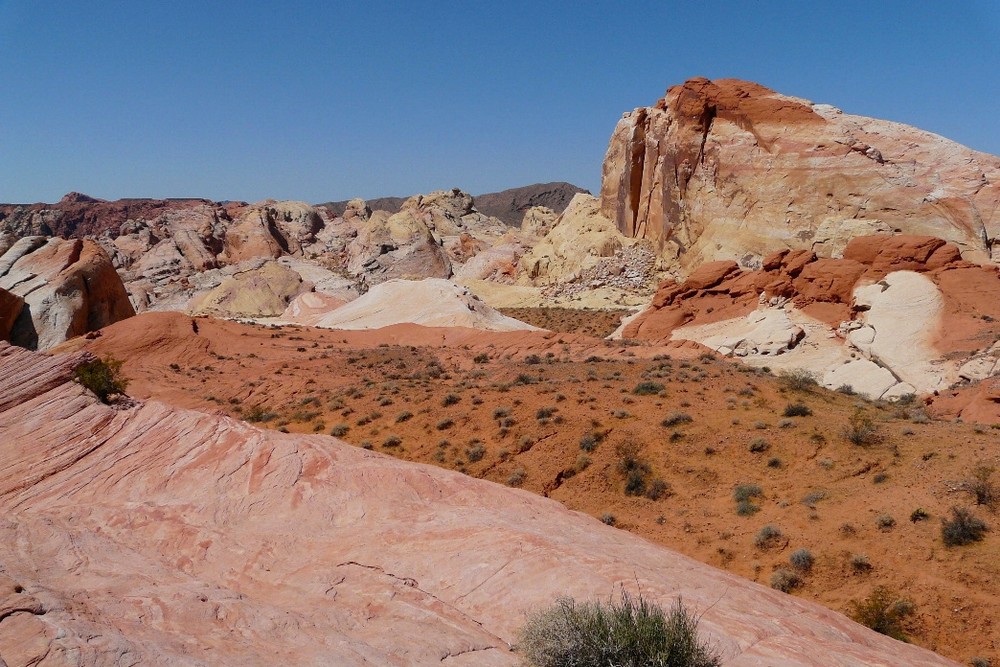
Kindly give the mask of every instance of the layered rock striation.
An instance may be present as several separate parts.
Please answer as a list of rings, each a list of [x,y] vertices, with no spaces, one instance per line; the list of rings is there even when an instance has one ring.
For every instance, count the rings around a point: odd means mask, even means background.
[[[626,113],[616,126],[603,165],[601,209],[626,236],[649,239],[685,273],[708,261],[731,260],[754,269],[767,254],[780,249],[813,250],[821,257],[839,257],[850,237],[892,232],[940,237],[956,245],[964,258],[976,261],[1000,259],[1000,245],[993,244],[1000,231],[1000,158],[979,153],[937,135],[902,124],[847,114],[831,106],[782,95],[757,84],[733,79],[711,80],[696,78],[670,88],[658,103]]]

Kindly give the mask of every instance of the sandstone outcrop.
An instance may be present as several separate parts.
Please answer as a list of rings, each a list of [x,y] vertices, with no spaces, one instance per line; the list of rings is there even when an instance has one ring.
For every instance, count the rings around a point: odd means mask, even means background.
[[[698,341],[722,353],[774,368],[801,368],[814,372],[825,386],[836,388],[847,385],[874,398],[892,398],[915,392],[930,394],[964,382],[977,382],[993,376],[998,370],[993,342],[1000,336],[1000,274],[995,266],[981,266],[962,260],[957,246],[933,237],[898,235],[853,238],[845,248],[842,259],[821,259],[809,250],[783,250],[764,258],[758,271],[742,270],[734,261],[717,261],[698,266],[685,281],[662,284],[648,309],[627,323],[619,333],[621,337],[657,340],[672,338]]]
[[[712,81],[700,77],[670,88],[658,104],[625,114],[614,130],[603,166],[601,210],[626,236],[649,239],[684,272],[711,260],[733,260],[754,269],[767,254],[780,249],[807,249],[823,257],[838,257],[852,235],[893,231],[938,237],[956,245],[964,258],[979,262],[1000,257],[994,241],[1000,232],[1000,158],[976,152],[933,134],[901,124],[847,114],[833,107],[782,95],[757,84],[731,79]]]
[[[374,286],[364,295],[345,305],[339,305],[326,315],[320,315],[316,310],[325,303],[319,299],[305,298],[284,314],[285,321],[327,328],[352,330],[373,329],[408,323],[431,327],[463,327],[494,331],[536,330],[533,326],[503,315],[481,301],[467,289],[448,280],[428,278],[421,280],[393,280]],[[325,300],[332,305],[336,302]]]
[[[296,296],[312,288],[311,284],[303,282],[298,273],[277,263],[257,260],[249,265],[245,270],[237,270],[222,280],[218,286],[192,300],[185,310],[196,315],[207,315],[226,318],[250,318],[273,317],[281,315]]]
[[[957,664],[929,652],[879,635],[819,606],[740,579],[564,508],[554,501],[440,469],[400,461],[320,436],[284,435],[222,417],[177,409],[152,401],[114,410],[69,380],[74,359],[65,355],[41,356],[0,344],[0,373],[13,381],[0,385],[0,507],[0,654],[8,664],[94,665],[167,664],[516,665],[520,659],[510,648],[526,612],[568,593],[582,599],[605,598],[620,586],[639,587],[647,598],[666,603],[678,595],[701,616],[700,631],[722,651],[724,665],[908,664],[917,667]]]
[[[33,237],[25,237],[14,243],[0,258],[0,333],[16,344],[31,349],[48,349],[68,339],[103,327],[135,314],[123,284],[106,253],[97,243],[88,240]]]
[[[522,270],[528,279],[538,282],[556,282],[569,279],[582,271],[592,267],[602,258],[612,257],[626,245],[631,245],[633,241],[622,236],[610,220],[601,214],[598,200],[588,195],[580,194],[575,196],[561,216],[554,222],[551,228],[521,260]]]

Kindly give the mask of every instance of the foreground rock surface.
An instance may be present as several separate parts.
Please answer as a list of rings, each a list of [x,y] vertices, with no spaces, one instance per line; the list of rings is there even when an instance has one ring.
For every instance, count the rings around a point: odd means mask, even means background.
[[[755,268],[767,253],[782,249],[809,249],[824,257],[838,256],[852,236],[895,231],[940,237],[957,245],[967,260],[999,259],[994,241],[1000,232],[1000,157],[979,153],[937,135],[897,123],[847,114],[834,107],[782,95],[755,83],[731,79],[711,80],[696,78],[670,88],[658,104],[625,114],[615,129],[604,161],[601,197],[602,210],[625,235],[650,239],[685,271],[710,260],[734,260]]]
[[[603,598],[620,585],[639,585],[646,596],[666,603],[677,594],[702,615],[701,631],[718,644],[727,665],[950,665],[956,663],[874,633],[816,605],[741,580],[570,511],[553,501],[441,470],[394,460],[320,436],[281,435],[217,416],[179,410],[152,401],[118,410],[102,405],[69,378],[73,360],[66,356],[43,356],[0,345],[0,372],[15,381],[0,387],[0,563],[0,656],[8,664],[308,664],[371,665],[515,665],[519,661],[509,647],[526,612],[561,594]]]

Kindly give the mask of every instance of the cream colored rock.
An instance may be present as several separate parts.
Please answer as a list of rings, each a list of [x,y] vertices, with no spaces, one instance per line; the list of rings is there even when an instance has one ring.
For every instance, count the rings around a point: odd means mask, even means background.
[[[447,278],[452,275],[451,262],[425,222],[407,212],[394,215],[381,211],[374,211],[370,218],[359,224],[356,238],[347,245],[347,272],[362,278],[371,285],[398,278],[415,279],[428,277]]]
[[[795,347],[805,334],[804,330],[789,318],[788,313],[782,308],[765,308],[756,310],[743,318],[721,322],[717,326],[705,325],[698,334],[691,330],[679,329],[676,338],[686,338],[692,335],[698,335],[696,340],[726,356],[747,357],[771,357],[783,354]],[[714,328],[718,333],[708,333]]]
[[[520,228],[522,236],[527,240],[536,241],[547,235],[551,230],[559,216],[552,209],[542,206],[533,206],[525,212]]]
[[[226,318],[246,318],[275,317],[284,313],[290,302],[295,296],[312,288],[311,284],[303,282],[299,274],[274,262],[266,262],[259,267],[237,272],[227,277],[216,287],[192,300],[188,307],[190,313],[196,315],[207,315]]]
[[[821,382],[825,387],[837,389],[848,385],[855,392],[871,399],[877,399],[882,398],[884,394],[899,383],[892,372],[867,359],[853,359],[847,363],[836,367],[829,370],[821,376]]]
[[[537,330],[537,327],[503,315],[478,299],[471,291],[448,280],[428,278],[414,281],[394,280],[379,284],[351,303],[338,307],[326,316],[314,319],[315,326],[337,329],[374,329],[402,323],[411,323],[431,327],[464,327],[496,331]]]
[[[585,194],[576,194],[567,208],[554,224],[551,230],[532,249],[521,258],[521,268],[527,279],[542,284],[569,280],[597,264],[600,259],[613,256],[626,245],[630,245],[634,242],[622,236],[611,221],[600,212],[600,203],[596,198]]]
[[[603,166],[601,210],[626,236],[649,239],[685,272],[707,261],[727,259],[752,267],[771,251],[787,248],[812,249],[835,255],[842,240],[828,230],[834,220],[852,219],[878,230],[884,225],[911,234],[938,236],[957,244],[966,260],[988,261],[988,245],[1000,232],[1000,158],[976,152],[934,134],[901,124],[846,114],[836,108],[782,95],[753,83],[731,79],[712,81],[700,78],[670,88],[659,103],[625,114],[614,130]]]
[[[118,410],[103,405],[71,379],[72,358],[39,355],[0,344],[0,402],[0,609],[17,611],[0,614],[0,653],[10,665],[330,665],[347,666],[395,665],[516,666],[521,660],[510,648],[527,613],[563,595],[602,600],[623,585],[665,605],[678,596],[700,617],[700,632],[717,646],[727,667],[863,665],[954,666],[955,662],[875,633],[825,608],[741,579],[571,511],[554,501],[438,468],[405,462],[320,436],[284,435],[223,417],[175,409],[153,401]]]
[[[848,341],[866,356],[891,369],[896,376],[916,388],[920,393],[929,393],[946,387],[956,379],[954,364],[946,364],[934,347],[935,324],[940,322],[944,304],[940,290],[927,276],[911,271],[891,272],[879,283],[854,289],[855,305],[864,308],[857,319],[865,326],[849,334]]]

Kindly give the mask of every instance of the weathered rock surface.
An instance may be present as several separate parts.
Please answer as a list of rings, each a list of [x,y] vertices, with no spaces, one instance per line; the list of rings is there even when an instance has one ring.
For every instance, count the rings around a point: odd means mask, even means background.
[[[852,238],[844,250],[844,259],[819,259],[812,251],[779,251],[764,258],[758,271],[741,270],[735,261],[711,261],[695,269],[684,282],[662,284],[648,309],[625,325],[619,334],[625,338],[696,340],[724,354],[743,357],[748,362],[777,368],[802,368],[814,372],[827,387],[836,388],[847,385],[874,398],[890,398],[914,392],[938,393],[957,383],[982,381],[998,372],[994,341],[1000,337],[1000,274],[995,266],[979,266],[962,260],[958,248],[937,238],[903,235]]]
[[[291,308],[284,314],[285,321],[335,329],[375,329],[398,324],[410,323],[431,327],[463,327],[495,331],[533,330],[537,327],[503,315],[481,301],[467,289],[448,280],[428,278],[421,280],[394,280],[379,284],[349,304],[336,306],[327,315],[320,315],[316,310],[324,304],[316,299],[303,300],[298,306],[298,314]]]
[[[31,349],[48,349],[68,339],[100,328],[135,314],[121,280],[103,249],[97,243],[88,240],[33,237],[25,237],[14,243],[0,258],[0,333],[16,344]]]
[[[248,318],[273,317],[281,315],[296,296],[312,288],[311,284],[303,282],[298,273],[275,262],[261,262],[244,270],[235,272],[224,279],[218,286],[193,300],[185,310],[193,314],[229,318]]]
[[[221,417],[176,409],[151,401],[120,410],[105,406],[69,380],[73,359],[62,355],[45,357],[0,344],[0,373],[14,381],[0,385],[0,557],[0,655],[6,663],[60,665],[179,664],[504,665],[519,663],[509,647],[526,612],[564,594],[603,599],[619,586],[638,586],[646,597],[666,603],[678,595],[701,616],[701,631],[719,646],[726,665],[955,665],[930,652],[880,636],[820,606],[742,580],[569,510],[553,501],[440,469],[403,462],[319,436],[283,435]]]
[[[973,151],[936,135],[898,123],[850,115],[836,108],[782,95],[754,83],[731,79],[712,81],[700,77],[670,88],[658,104],[625,114],[614,130],[603,167],[601,210],[626,236],[649,239],[684,272],[710,260],[734,260],[754,269],[769,252],[782,249],[811,249],[822,257],[838,257],[851,235],[890,231],[939,237],[956,245],[964,258],[980,262],[999,252],[993,242],[1000,233],[1000,158]]]
[[[521,260],[522,269],[527,279],[538,282],[549,283],[570,280],[581,272],[596,265],[601,258],[612,257],[626,245],[633,245],[633,241],[622,236],[611,222],[600,213],[598,200],[588,195],[580,194],[575,196],[561,216],[554,222],[551,229]]]

